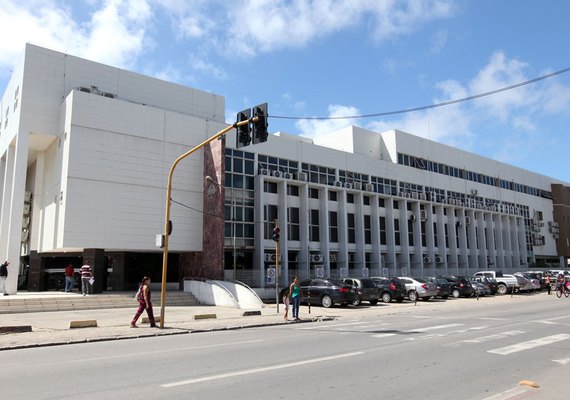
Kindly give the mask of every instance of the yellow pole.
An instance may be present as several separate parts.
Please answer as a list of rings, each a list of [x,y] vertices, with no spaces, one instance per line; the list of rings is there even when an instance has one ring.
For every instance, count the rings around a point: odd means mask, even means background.
[[[177,158],[172,165],[169,172],[167,184],[166,197],[165,223],[164,228],[163,264],[162,271],[161,298],[160,329],[164,329],[165,313],[166,280],[167,276],[168,252],[169,232],[170,211],[171,203],[171,187],[174,170],[180,161],[211,142],[220,137],[232,129],[244,125],[257,121],[258,117],[255,117],[249,120],[237,122],[234,124],[225,128],[187,152]]]
[[[276,250],[276,272],[275,276],[276,284],[276,309],[278,315],[279,313],[279,300],[280,302],[279,295],[279,284],[278,280],[279,276],[279,242],[277,241],[275,242]]]

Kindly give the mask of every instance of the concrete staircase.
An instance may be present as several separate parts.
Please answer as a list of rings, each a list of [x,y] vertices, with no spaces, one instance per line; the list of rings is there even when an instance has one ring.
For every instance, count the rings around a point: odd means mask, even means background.
[[[138,304],[134,297],[134,292],[107,293],[84,296],[80,294],[67,294],[59,293],[55,295],[51,292],[41,292],[33,296],[26,295],[0,296],[0,314],[58,311],[67,311],[97,309],[126,308],[136,308]],[[191,293],[177,291],[167,291],[165,305],[168,306],[195,306],[200,304]],[[160,307],[160,292],[153,292],[152,302],[154,308]]]

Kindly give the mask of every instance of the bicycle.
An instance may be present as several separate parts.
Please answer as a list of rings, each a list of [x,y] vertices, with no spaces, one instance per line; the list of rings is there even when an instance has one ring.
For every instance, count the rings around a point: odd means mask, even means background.
[[[561,284],[557,286],[556,291],[556,296],[559,298],[561,298],[563,294],[567,299],[570,295],[570,288],[565,284]]]

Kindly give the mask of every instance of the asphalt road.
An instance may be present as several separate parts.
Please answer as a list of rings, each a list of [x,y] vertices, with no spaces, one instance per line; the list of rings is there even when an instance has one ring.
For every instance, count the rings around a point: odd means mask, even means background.
[[[570,300],[540,294],[511,301],[492,301],[481,303],[465,299],[453,300],[455,306],[419,307],[411,312],[380,315],[359,312],[333,321],[284,325],[220,332],[15,350],[0,354],[2,369],[1,397],[13,399],[132,399],[315,399],[479,399],[555,399],[565,397],[570,385],[567,381],[570,371]],[[536,382],[540,387],[535,389],[518,383],[525,380]]]

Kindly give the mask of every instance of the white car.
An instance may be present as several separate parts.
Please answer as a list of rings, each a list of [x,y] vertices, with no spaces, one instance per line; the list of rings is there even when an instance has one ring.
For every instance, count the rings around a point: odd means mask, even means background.
[[[399,277],[400,280],[405,284],[406,288],[406,296],[409,300],[413,301],[417,301],[418,297],[425,301],[429,300],[437,295],[437,288],[435,284],[427,281],[421,278]]]

